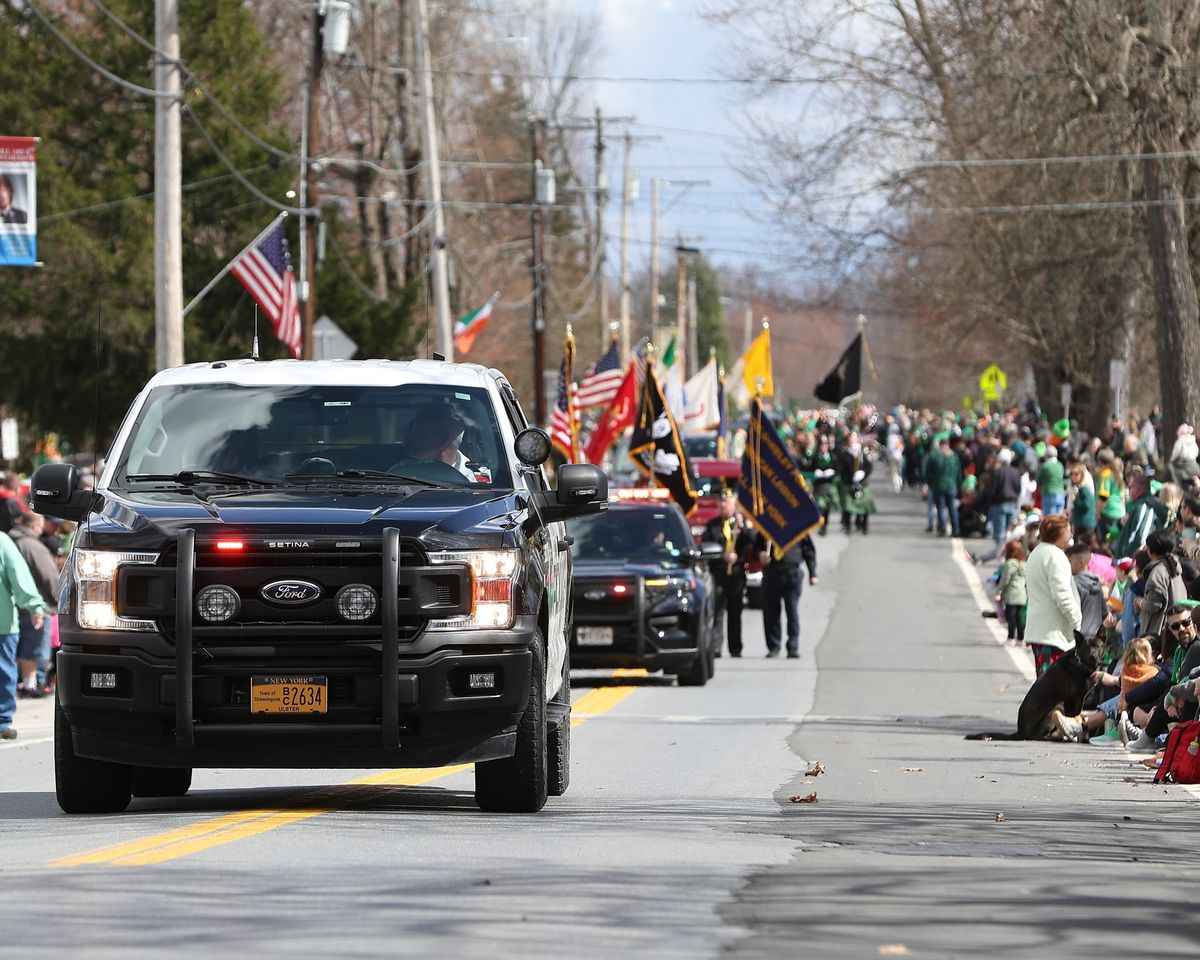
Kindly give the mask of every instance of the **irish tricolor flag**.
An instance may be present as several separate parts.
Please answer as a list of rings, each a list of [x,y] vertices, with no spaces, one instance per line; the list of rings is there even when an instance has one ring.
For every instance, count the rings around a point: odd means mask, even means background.
[[[454,344],[456,353],[466,356],[471,348],[477,336],[489,323],[493,307],[500,295],[495,294],[479,308],[459,318],[456,322],[454,330]]]

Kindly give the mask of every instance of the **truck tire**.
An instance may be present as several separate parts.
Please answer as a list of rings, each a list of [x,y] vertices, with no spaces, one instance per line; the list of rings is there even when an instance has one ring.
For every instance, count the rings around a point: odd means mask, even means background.
[[[192,778],[192,768],[171,768],[133,767],[132,772],[132,796],[142,798],[183,797],[190,789]]]
[[[552,701],[565,706],[565,715],[558,727],[549,733],[548,762],[548,794],[555,797],[564,795],[569,788],[570,778],[571,721],[570,708],[571,698],[569,649],[564,658],[562,686]]]
[[[688,686],[701,687],[706,685],[710,677],[709,662],[709,654],[702,648],[687,671],[677,675],[677,681],[680,686]]]
[[[475,800],[480,809],[491,812],[533,813],[542,809],[548,797],[548,743],[546,715],[544,642],[539,631],[530,647],[532,656],[531,683],[528,702],[517,727],[515,753],[512,757],[478,762],[475,766]]]
[[[124,765],[78,757],[75,753],[70,726],[56,696],[54,709],[56,797],[61,809],[68,814],[114,813],[124,811],[131,801],[131,769]]]

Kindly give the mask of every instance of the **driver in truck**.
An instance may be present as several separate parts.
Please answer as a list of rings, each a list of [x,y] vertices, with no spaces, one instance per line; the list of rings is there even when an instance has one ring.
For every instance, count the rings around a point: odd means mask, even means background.
[[[491,471],[485,466],[469,461],[461,449],[467,425],[455,409],[446,403],[434,403],[418,408],[409,427],[407,447],[409,455],[415,460],[436,461],[450,465],[470,481],[481,483],[491,483]]]

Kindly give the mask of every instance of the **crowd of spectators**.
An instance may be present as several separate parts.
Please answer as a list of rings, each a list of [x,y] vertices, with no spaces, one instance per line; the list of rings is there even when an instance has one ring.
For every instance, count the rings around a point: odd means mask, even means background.
[[[28,487],[15,472],[0,473],[0,741],[17,739],[14,717],[20,699],[38,699],[54,694],[53,652],[58,640],[57,606],[58,584],[70,550],[74,524],[45,517],[28,510]]]
[[[1008,642],[1028,647],[1041,674],[1075,645],[1075,634],[1104,640],[1104,653],[1079,715],[1055,712],[1053,738],[1075,742],[1123,744],[1130,753],[1159,752],[1175,723],[1196,718],[1200,689],[1200,644],[1195,643],[1200,612],[1200,453],[1191,424],[1180,425],[1169,445],[1162,442],[1160,413],[1112,419],[1104,436],[1089,435],[1065,420],[1050,425],[1031,408],[984,416],[959,416],[926,412],[906,414],[904,477],[926,495],[927,533],[966,534],[964,516],[973,515],[992,546],[969,553],[991,588],[996,608],[983,612],[1006,623]]]

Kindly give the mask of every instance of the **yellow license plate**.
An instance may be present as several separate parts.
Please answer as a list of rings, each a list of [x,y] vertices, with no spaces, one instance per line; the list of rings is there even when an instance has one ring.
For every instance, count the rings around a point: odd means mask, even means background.
[[[328,679],[322,676],[256,676],[251,678],[251,712],[267,714],[326,714],[328,705]]]

